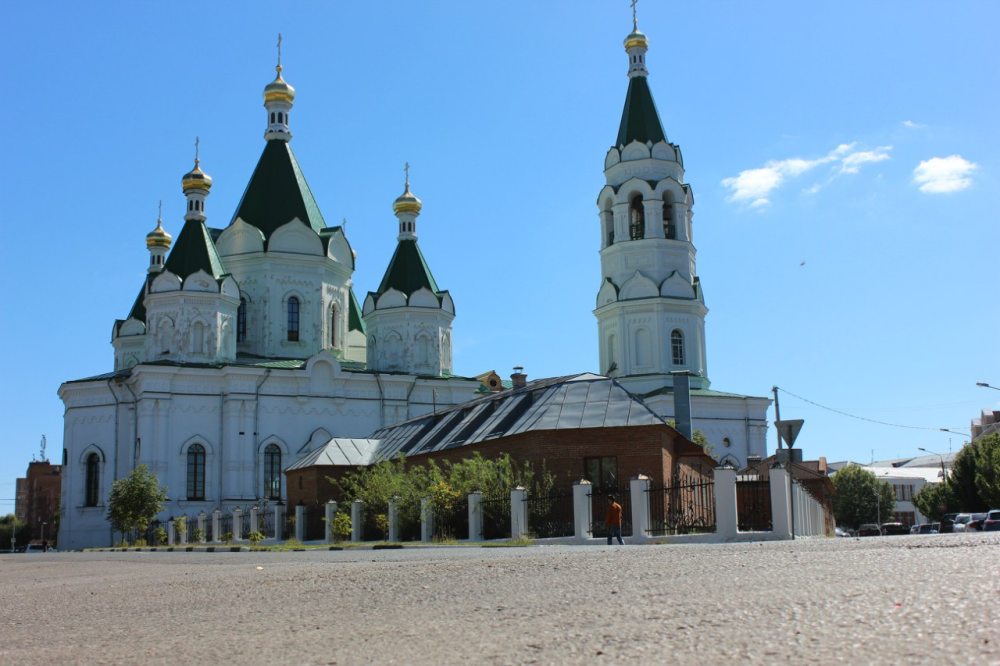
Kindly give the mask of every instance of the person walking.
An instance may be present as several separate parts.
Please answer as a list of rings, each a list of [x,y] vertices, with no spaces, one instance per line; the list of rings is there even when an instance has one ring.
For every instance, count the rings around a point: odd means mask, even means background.
[[[619,545],[624,545],[622,537],[622,506],[618,503],[613,495],[608,495],[608,509],[606,519],[606,525],[608,533],[607,540],[607,545],[612,545],[612,538],[616,537]]]

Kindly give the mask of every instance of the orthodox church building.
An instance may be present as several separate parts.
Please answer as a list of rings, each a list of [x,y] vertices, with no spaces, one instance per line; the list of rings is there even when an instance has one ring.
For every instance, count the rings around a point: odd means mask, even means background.
[[[289,498],[284,471],[314,458],[332,442],[358,438],[378,446],[380,431],[500,389],[499,376],[488,372],[489,381],[452,375],[453,298],[436,283],[416,240],[421,201],[411,192],[408,172],[402,195],[392,204],[398,223],[397,246],[378,288],[357,301],[352,280],[355,256],[343,228],[326,224],[291,148],[291,120],[295,91],[282,77],[280,55],[276,78],[263,90],[266,115],[265,148],[231,220],[224,228],[208,225],[212,182],[196,154],[194,168],[181,179],[187,210],[176,242],[159,221],[146,238],[150,265],[129,313],[113,325],[114,371],[64,383],[58,392],[65,405],[60,547],[71,548],[110,544],[112,533],[104,515],[111,484],[145,463],[169,490],[165,515],[192,514]],[[688,385],[693,426],[707,435],[712,456],[743,466],[753,456],[765,457],[767,399],[711,390],[705,336],[706,307],[693,244],[693,191],[684,180],[682,151],[666,137],[647,82],[647,39],[635,25],[625,41],[629,83],[617,139],[604,160],[605,185],[598,194],[601,276],[594,313],[598,322],[600,372],[658,418],[671,418]],[[472,426],[455,417],[447,422],[464,432]],[[472,420],[474,410],[450,411]]]

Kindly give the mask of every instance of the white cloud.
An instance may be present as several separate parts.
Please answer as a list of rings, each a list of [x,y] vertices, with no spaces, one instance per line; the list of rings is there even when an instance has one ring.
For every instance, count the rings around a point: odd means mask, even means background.
[[[901,122],[903,126],[908,129],[921,129],[926,127],[926,125],[910,120],[905,120]]]
[[[839,163],[840,167],[833,175],[857,173],[863,164],[882,161],[890,158],[889,153],[891,146],[884,146],[868,151],[855,151],[855,143],[839,145],[822,157],[814,159],[806,159],[797,157],[768,161],[764,166],[741,171],[737,176],[725,178],[722,182],[723,186],[730,189],[729,201],[747,204],[755,208],[770,204],[770,195],[788,180],[798,177],[823,165]],[[810,194],[814,194],[822,188],[818,183],[805,191]]]
[[[972,184],[971,174],[979,165],[965,159],[959,155],[952,155],[947,157],[936,157],[920,162],[914,170],[914,182],[919,185],[922,192],[933,194],[954,192],[966,189]]]

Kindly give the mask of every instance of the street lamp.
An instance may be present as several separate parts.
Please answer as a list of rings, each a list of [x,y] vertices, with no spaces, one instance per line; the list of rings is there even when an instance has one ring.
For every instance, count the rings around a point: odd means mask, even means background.
[[[930,451],[922,447],[918,447],[918,451],[919,450],[932,455],[937,455],[940,459],[941,465],[941,469],[942,483],[946,480],[947,476],[946,475],[944,459],[942,454],[936,452]],[[942,428],[942,430],[948,430],[943,428]]]
[[[1000,390],[1000,388],[992,386],[988,383],[984,382],[976,382],[976,386],[988,388],[995,390]]]
[[[939,428],[940,431],[959,435],[968,438],[972,436],[968,434],[947,428]]]

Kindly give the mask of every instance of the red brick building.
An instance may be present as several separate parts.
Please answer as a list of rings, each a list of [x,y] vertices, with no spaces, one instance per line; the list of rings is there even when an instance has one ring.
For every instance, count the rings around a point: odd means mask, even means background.
[[[52,465],[49,461],[30,462],[24,479],[17,479],[18,493],[15,514],[24,520],[30,528],[30,539],[34,542],[48,541],[54,544],[56,537],[56,521],[58,513],[61,488],[61,465]]]

